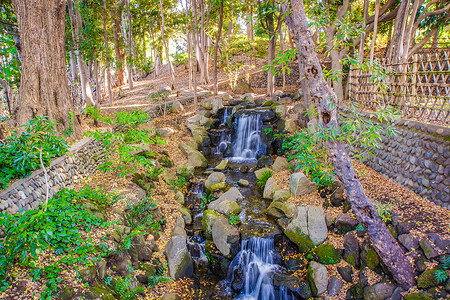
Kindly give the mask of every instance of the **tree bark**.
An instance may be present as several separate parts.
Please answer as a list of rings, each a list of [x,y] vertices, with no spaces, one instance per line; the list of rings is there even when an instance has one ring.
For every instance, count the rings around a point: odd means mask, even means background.
[[[103,17],[103,26],[105,45],[106,66],[106,77],[107,77],[105,81],[107,85],[108,95],[109,101],[109,105],[112,106],[112,100],[111,82],[110,61],[109,44],[108,40],[107,23],[107,16],[108,12],[107,7],[107,0],[103,0],[103,8],[104,12]]]
[[[414,272],[413,267],[405,255],[404,251],[390,233],[385,224],[381,219],[374,203],[368,199],[354,171],[350,158],[346,152],[343,144],[330,138],[326,143],[337,175],[346,190],[347,197],[351,204],[352,209],[359,222],[364,226],[372,242],[374,249],[393,276],[394,280],[402,287],[407,288],[414,286]],[[292,33],[292,37],[296,44],[299,52],[298,57],[303,63],[306,76],[309,80],[311,95],[318,112],[319,123],[326,129],[330,130],[339,128],[337,120],[337,107],[329,104],[338,102],[336,95],[330,87],[326,84],[320,63],[314,50],[314,43],[312,39],[312,32],[308,26],[303,4],[303,0],[291,0],[291,14],[287,16],[286,23]]]
[[[73,82],[77,81],[78,77],[78,69],[76,61],[76,58],[73,50],[70,50],[69,54],[70,62],[71,77],[72,81]]]
[[[198,32],[197,21],[197,7],[196,0],[192,0],[192,5],[194,21],[194,29],[192,30],[193,40],[194,45],[193,46],[194,50],[193,71],[193,78],[194,98],[194,106],[196,110],[198,106],[197,91],[197,44],[196,33]]]
[[[161,20],[161,36],[163,44],[163,45],[165,49],[166,58],[168,62],[170,75],[170,84],[172,91],[175,87],[175,82],[174,71],[173,66],[170,59],[168,46],[165,38],[165,34],[164,29],[165,31],[164,13],[162,4],[162,0],[159,1],[160,4]]]
[[[13,6],[17,16],[22,48],[22,62],[21,83],[19,91],[19,104],[15,114],[17,124],[21,126],[37,116],[47,116],[58,123],[58,130],[68,130],[71,126],[74,134],[71,136],[78,139],[81,135],[81,127],[77,118],[73,118],[73,124],[68,120],[69,112],[74,110],[70,94],[66,69],[65,30],[65,20],[66,4],[65,0],[32,1],[28,0],[13,0]]]
[[[374,51],[377,34],[378,27],[378,23],[380,4],[380,0],[376,0],[375,12],[374,27],[372,40],[371,44],[370,55],[370,62],[373,62],[374,56]]]
[[[132,34],[132,26],[131,7],[130,0],[128,0],[127,10],[128,26],[128,73],[129,89],[132,90],[133,88],[133,78],[132,74],[133,74],[132,68],[133,62],[133,51],[132,47],[133,43]]]
[[[359,51],[358,56],[359,54],[359,61],[362,62],[363,62],[364,58],[364,51],[365,39],[366,33],[362,33],[360,37]],[[363,16],[364,22],[365,23],[367,23],[368,14],[369,4],[369,0],[364,0]]]
[[[80,82],[82,94],[82,99],[86,106],[89,102],[92,106],[95,104],[93,99],[91,87],[89,82],[89,78],[87,72],[87,67],[85,62],[80,52],[81,40],[81,25],[82,27],[81,16],[79,10],[74,7],[72,0],[67,0],[68,6],[69,16],[71,21],[72,27],[72,35],[76,49],[75,50],[80,77]]]
[[[113,33],[115,48],[116,67],[116,71],[118,79],[118,85],[121,86],[125,83],[124,71],[123,70],[125,58],[125,54],[123,48],[123,42],[120,37],[119,32],[120,34],[120,21],[121,11],[120,13],[121,8],[118,7],[114,10],[113,8],[113,14],[112,18],[113,24]]]
[[[219,42],[221,37],[223,24],[223,13],[224,5],[223,0],[220,0],[219,19],[218,29],[218,33],[216,37],[216,41],[214,51],[214,75],[213,73],[214,79],[214,95],[218,95],[218,81],[217,66]]]

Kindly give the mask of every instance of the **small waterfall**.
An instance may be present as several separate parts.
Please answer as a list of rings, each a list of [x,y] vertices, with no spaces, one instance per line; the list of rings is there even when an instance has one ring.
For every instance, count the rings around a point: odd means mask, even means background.
[[[226,125],[226,123],[227,123],[230,116],[231,116],[232,110],[234,108],[230,107],[226,107],[224,110],[223,115],[221,122],[220,126],[221,125]]]
[[[255,114],[247,115],[243,114],[238,120],[238,124],[237,133],[236,139],[233,144],[233,157],[239,159],[257,159],[262,143],[261,135],[262,131],[262,122],[259,114]]]
[[[284,288],[280,288],[279,291],[276,291],[273,284],[273,274],[279,269],[278,265],[274,263],[274,242],[272,238],[264,238],[254,237],[242,241],[240,252],[234,258],[230,265],[228,273],[228,278],[234,290],[240,290],[240,295],[235,299],[246,300],[289,300],[294,298],[288,296],[288,291]]]
[[[215,149],[214,154],[224,154],[228,148],[231,143],[231,135],[226,132],[227,131],[222,131],[221,133],[220,140]]]

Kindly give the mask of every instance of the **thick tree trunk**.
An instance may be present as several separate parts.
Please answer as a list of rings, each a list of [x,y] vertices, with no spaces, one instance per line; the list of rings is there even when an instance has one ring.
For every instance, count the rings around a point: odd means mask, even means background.
[[[344,145],[335,140],[330,139],[327,144],[336,173],[344,186],[353,211],[358,220],[366,229],[374,248],[398,284],[403,287],[408,288],[414,285],[414,276],[413,267],[405,255],[404,251],[392,236],[384,223],[379,216],[377,208],[373,202],[368,199],[354,171],[350,158],[344,149]],[[337,104],[337,98],[335,94],[325,81],[320,63],[314,50],[314,44],[311,31],[307,24],[307,20],[302,0],[291,0],[291,14],[287,17],[286,22],[292,34],[292,38],[296,42],[299,53],[298,57],[304,64],[306,77],[309,78],[311,94],[318,111],[319,122],[324,128],[329,130],[338,128],[337,117],[337,110],[335,105],[329,105],[333,102]]]
[[[189,0],[186,0],[186,9],[185,13],[186,17],[186,36],[187,44],[188,64],[189,84],[189,89],[192,89],[193,72],[192,63],[192,35],[190,29],[191,24],[189,16],[189,10],[190,12],[189,5]]]
[[[267,18],[269,39],[268,60],[268,65],[272,67],[273,67],[273,61],[275,57],[276,45],[276,36],[273,13],[272,13],[267,16]],[[275,80],[272,69],[269,70],[267,77],[267,94],[268,96],[272,96],[274,92],[274,80]]]
[[[170,84],[172,91],[175,87],[175,82],[174,71],[173,66],[170,59],[168,46],[165,37],[165,30],[164,13],[163,9],[162,0],[159,1],[160,4],[161,20],[161,36],[164,48],[165,48],[166,60],[167,58],[169,68],[170,76]]]
[[[224,5],[223,0],[221,0],[220,3],[219,16],[218,33],[216,37],[216,41],[214,51],[214,72],[213,77],[214,75],[214,95],[218,95],[218,76],[217,72],[218,64],[217,59],[218,61],[218,54],[219,42],[221,37],[223,24],[223,11]]]
[[[17,125],[21,125],[38,116],[46,116],[59,123],[58,130],[68,130],[71,126],[74,131],[73,138],[79,138],[81,134],[81,127],[76,117],[72,125],[69,120],[69,111],[73,111],[73,105],[70,94],[66,69],[65,30],[65,20],[66,4],[64,0],[33,1],[27,0],[13,0],[13,6],[17,16],[22,48],[22,62],[21,83],[19,91],[19,104],[15,113]]]
[[[362,33],[360,37],[359,51],[358,56],[359,54],[359,61],[362,62],[363,62],[364,58],[364,51],[365,39],[366,33]],[[363,13],[364,24],[368,23],[367,22],[369,5],[369,0],[364,0],[364,4]]]
[[[111,107],[113,98],[112,100],[111,82],[110,61],[109,44],[108,40],[107,23],[107,15],[108,13],[106,0],[104,0],[103,3],[103,8],[104,12],[103,17],[103,26],[104,34],[105,46],[106,66],[105,73],[106,71],[106,78],[105,82],[107,85],[109,104]]]
[[[69,16],[71,21],[72,31],[72,35],[76,48],[75,52],[80,76],[80,82],[82,94],[82,99],[85,105],[89,104],[94,105],[91,87],[89,81],[87,66],[81,55],[80,51],[81,39],[81,27],[82,25],[81,20],[81,16],[78,9],[75,9],[72,0],[68,0],[68,6]]]
[[[191,33],[193,36],[194,60],[193,58],[193,78],[194,98],[194,106],[196,110],[198,106],[197,91],[197,58],[196,60],[197,54],[197,44],[196,33],[198,32],[197,21],[197,7],[196,0],[192,0],[192,5],[194,21],[194,25],[195,25],[193,30]]]

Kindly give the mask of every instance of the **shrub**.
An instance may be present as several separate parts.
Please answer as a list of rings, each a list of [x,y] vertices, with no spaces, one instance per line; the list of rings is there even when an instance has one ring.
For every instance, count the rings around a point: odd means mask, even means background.
[[[340,250],[336,249],[330,244],[322,244],[315,249],[315,253],[317,256],[320,263],[325,264],[334,264],[338,263],[341,259],[341,254]]]
[[[51,120],[47,117],[38,117],[31,120],[28,124],[24,125],[25,131],[21,133],[15,131],[5,140],[4,144],[0,144],[0,156],[2,159],[0,163],[0,188],[6,189],[12,179],[26,177],[33,171],[40,168],[40,156],[45,167],[48,166],[52,159],[63,155],[68,151],[68,145],[64,140],[56,131],[56,122]]]

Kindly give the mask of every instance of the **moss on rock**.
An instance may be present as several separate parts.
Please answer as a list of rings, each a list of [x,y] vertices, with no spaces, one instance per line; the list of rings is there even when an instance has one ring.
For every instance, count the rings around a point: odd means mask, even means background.
[[[423,272],[418,278],[417,282],[417,286],[422,289],[425,289],[433,287],[438,285],[437,278],[436,280],[435,275],[436,269],[431,269]]]
[[[335,249],[333,245],[329,244],[322,244],[315,249],[315,253],[320,263],[325,264],[335,264],[340,262],[341,258],[341,251],[337,249]]]

